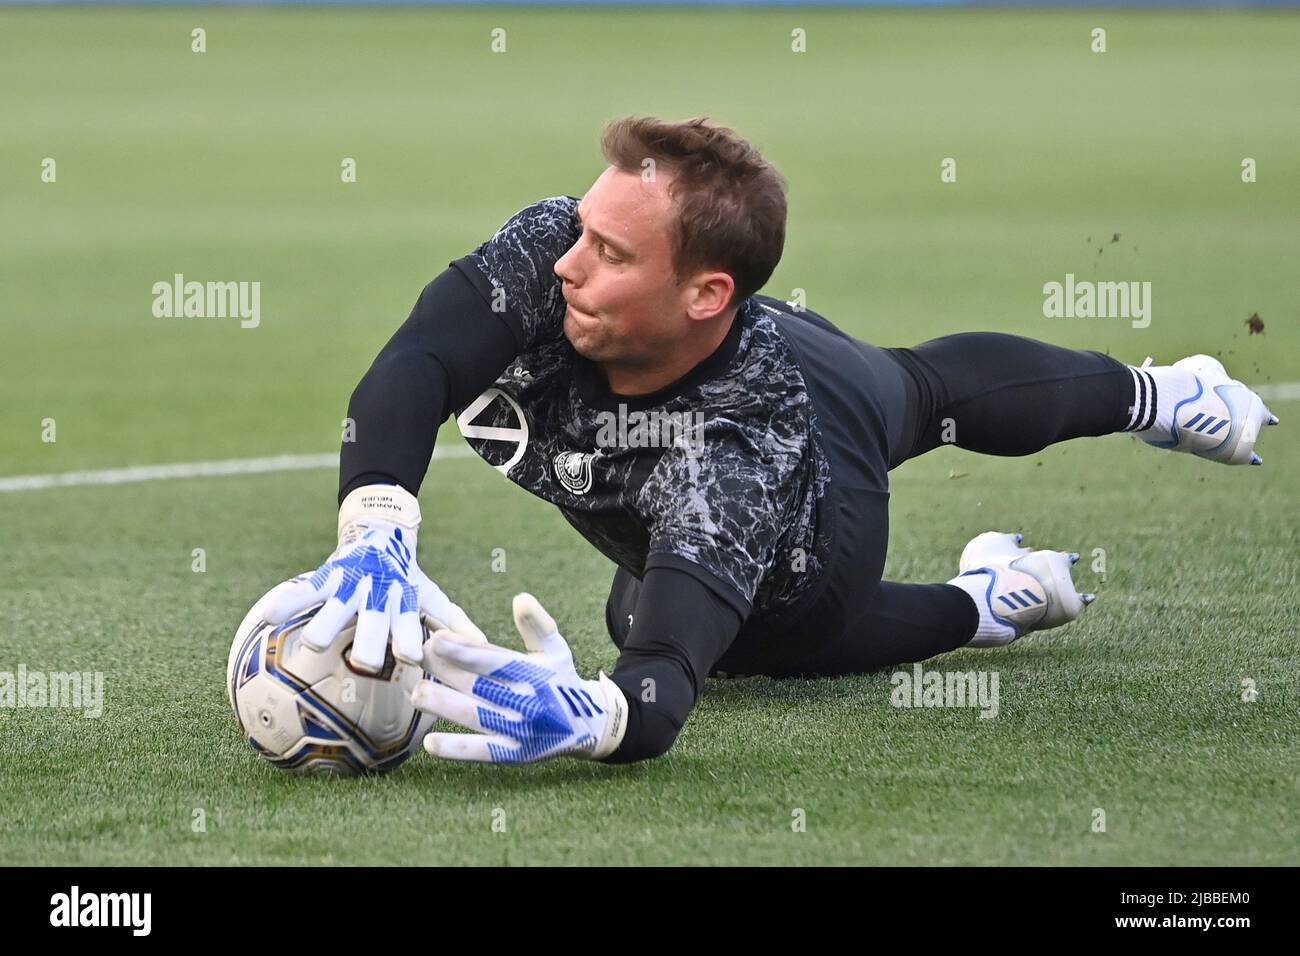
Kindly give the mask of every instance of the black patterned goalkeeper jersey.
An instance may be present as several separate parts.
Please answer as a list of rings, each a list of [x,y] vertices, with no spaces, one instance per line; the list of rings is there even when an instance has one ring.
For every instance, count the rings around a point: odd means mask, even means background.
[[[474,451],[519,486],[557,506],[579,533],[612,560],[638,577],[653,567],[674,568],[697,577],[745,618],[767,618],[795,606],[816,582],[829,553],[825,503],[830,473],[799,355],[800,337],[828,333],[779,300],[757,295],[743,301],[730,333],[715,353],[680,380],[654,394],[632,397],[611,394],[596,366],[577,354],[563,333],[566,304],[554,264],[580,237],[576,197],[547,198],[521,210],[474,252],[453,262],[515,335],[518,354],[490,388],[458,409],[457,424]]]
[[[555,264],[580,236],[576,197],[561,196],[534,203],[513,216],[491,239],[435,276],[354,389],[347,409],[356,429],[340,450],[339,501],[359,486],[389,483],[419,494],[441,424],[454,413],[470,447],[519,486],[556,505],[582,536],[619,565],[605,609],[606,626],[620,653],[611,675],[629,703],[625,738],[607,762],[639,761],[668,751],[711,673],[794,673],[819,648],[852,630],[860,606],[880,577],[887,531],[888,471],[915,442],[917,386],[888,352],[853,339],[818,314],[759,294],[744,300],[723,344],[682,379],[653,394],[633,397],[611,394],[599,369],[576,353],[562,332],[566,306]],[[428,571],[440,575],[436,548]]]

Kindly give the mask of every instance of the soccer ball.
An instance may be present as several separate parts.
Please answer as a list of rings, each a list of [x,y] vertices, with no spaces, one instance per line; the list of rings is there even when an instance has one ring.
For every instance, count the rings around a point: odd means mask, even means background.
[[[406,760],[436,720],[414,708],[409,695],[418,681],[431,678],[421,668],[395,660],[389,647],[382,673],[373,675],[352,669],[350,658],[356,618],[340,632],[330,646],[320,652],[302,642],[301,631],[323,605],[314,607],[277,626],[262,621],[257,603],[238,628],[228,657],[227,694],[242,732],[255,751],[275,765],[290,772],[353,775],[391,770]],[[422,621],[425,641],[432,635],[429,618]]]

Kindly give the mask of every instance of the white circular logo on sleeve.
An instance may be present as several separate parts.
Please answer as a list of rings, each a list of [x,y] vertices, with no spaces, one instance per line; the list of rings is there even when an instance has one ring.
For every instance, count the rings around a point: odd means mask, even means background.
[[[527,448],[529,435],[527,419],[522,409],[514,398],[500,389],[494,387],[486,390],[465,408],[455,420],[464,439],[507,443],[515,446],[512,453],[504,463],[492,466],[504,475],[508,475],[511,468],[521,460]],[[473,425],[474,420],[498,399],[504,402],[512,412],[513,423],[503,426]],[[481,455],[481,450],[475,449]]]

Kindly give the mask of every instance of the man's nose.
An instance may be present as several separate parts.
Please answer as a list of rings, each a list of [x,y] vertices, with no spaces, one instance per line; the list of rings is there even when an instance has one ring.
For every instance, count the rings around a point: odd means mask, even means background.
[[[556,275],[560,277],[563,282],[570,284],[578,284],[578,278],[575,263],[574,247],[569,250],[557,260],[553,268]]]

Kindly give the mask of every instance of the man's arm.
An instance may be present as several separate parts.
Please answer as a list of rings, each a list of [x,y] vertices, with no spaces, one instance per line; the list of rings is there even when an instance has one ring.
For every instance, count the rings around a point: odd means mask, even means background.
[[[492,384],[518,352],[517,338],[501,312],[495,314],[463,271],[450,267],[425,287],[409,317],[383,348],[350,397],[348,414],[355,427],[355,440],[342,444],[339,495],[340,503],[354,489],[371,484],[397,484],[417,495],[434,448],[438,428],[456,408],[463,407]]]
[[[661,755],[670,748],[698,696],[705,676],[739,630],[740,615],[693,576],[679,570],[655,569],[647,573],[635,611],[633,628],[613,678],[584,679],[578,674],[571,653],[554,620],[529,593],[516,595],[512,611],[527,652],[474,642],[446,631],[438,631],[424,646],[424,665],[437,680],[421,681],[411,698],[419,709],[464,727],[471,733],[432,732],[423,739],[427,751],[442,758],[497,763],[524,763],[568,754],[612,762],[629,762]]]
[[[620,746],[603,761],[621,763],[661,756],[671,747],[702,690],[705,678],[731,644],[743,622],[735,609],[695,577],[676,569],[656,567],[646,572],[635,607],[632,626],[610,679],[623,690],[628,703],[627,728]]]
[[[417,494],[434,448],[438,428],[453,411],[468,404],[494,382],[510,361],[545,337],[561,333],[565,302],[554,266],[580,235],[576,214],[577,198],[561,196],[541,200],[519,210],[486,242],[455,262],[424,289],[409,318],[383,349],[352,395],[348,413],[355,425],[355,440],[344,444],[341,457],[339,502],[355,489],[374,484],[397,484]]]
[[[486,644],[486,639],[464,612],[421,570],[416,557],[420,510],[416,496],[428,466],[439,426],[459,404],[466,404],[490,384],[517,353],[517,337],[460,270],[449,268],[424,289],[407,321],[389,341],[353,393],[348,413],[355,425],[355,441],[342,443],[337,548],[314,573],[301,575],[264,603],[262,613],[267,622],[280,623],[316,604],[325,605],[303,631],[304,641],[312,647],[325,648],[354,615],[358,623],[351,660],[363,671],[380,673],[391,632],[394,657],[418,665],[422,656],[421,611],[451,630]]]
[[[561,282],[552,268],[578,235],[575,198],[553,197],[523,208],[476,250],[458,260],[424,289],[407,321],[385,347],[354,392],[349,410],[354,426],[353,440],[343,444],[340,465],[338,547],[314,573],[297,576],[261,608],[266,620],[277,624],[315,604],[325,605],[304,631],[304,639],[315,646],[326,646],[354,614],[358,621],[352,661],[365,671],[380,671],[389,632],[397,659],[418,664],[422,654],[420,611],[471,640],[487,643],[480,631],[420,569],[416,557],[420,513],[417,494],[432,453],[438,429],[453,410],[467,404],[491,385],[510,361],[544,335],[562,327],[563,302]]]

